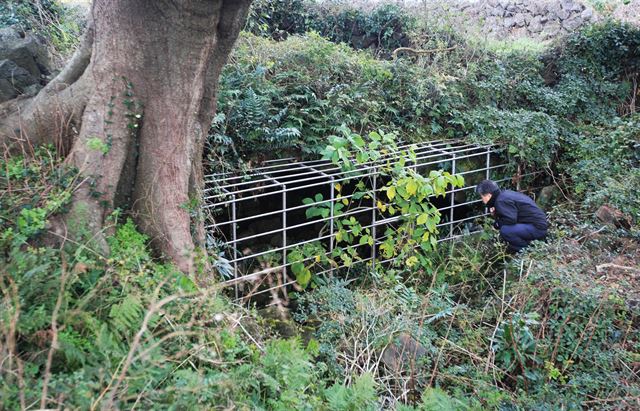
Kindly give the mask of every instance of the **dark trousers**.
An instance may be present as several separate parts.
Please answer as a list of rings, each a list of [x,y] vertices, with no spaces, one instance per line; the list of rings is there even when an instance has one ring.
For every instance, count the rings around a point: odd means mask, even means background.
[[[503,225],[500,229],[501,238],[509,244],[509,249],[516,252],[528,246],[530,242],[537,240],[541,240],[545,238],[548,230],[542,230],[530,224],[516,224],[514,225]]]

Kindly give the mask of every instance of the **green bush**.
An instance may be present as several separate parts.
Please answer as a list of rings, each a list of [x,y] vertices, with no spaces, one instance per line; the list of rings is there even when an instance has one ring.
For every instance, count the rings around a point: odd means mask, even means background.
[[[640,160],[640,146],[638,138],[640,134],[640,119],[637,115],[623,119],[612,119],[609,125],[603,126],[584,126],[579,128],[576,133],[569,135],[563,143],[568,148],[563,156],[559,167],[572,179],[572,189],[587,208],[592,210],[604,204],[610,204],[632,217],[636,222],[640,221],[640,193],[638,184]]]
[[[355,4],[349,4],[339,1],[330,1],[316,2],[305,0],[282,0],[274,1],[261,0],[253,2],[245,29],[253,34],[285,40],[290,34],[303,34],[310,31],[314,31],[335,43],[344,43],[356,49],[373,49],[375,53],[387,55],[396,48],[409,45],[408,34],[415,25],[415,18],[404,8],[395,4],[384,3],[371,7]]]
[[[106,238],[111,253],[104,255],[89,244],[62,239],[57,247],[45,246],[40,239],[50,226],[53,214],[63,212],[77,183],[78,172],[65,168],[52,149],[43,146],[30,157],[10,157],[0,160],[0,183],[2,207],[0,213],[0,349],[6,361],[0,362],[0,408],[21,409],[33,404],[52,405],[81,409],[104,408],[108,409],[151,408],[205,409],[223,405],[246,409],[372,409],[376,401],[374,383],[370,374],[355,375],[350,382],[322,379],[323,365],[315,361],[318,351],[317,343],[310,342],[305,349],[300,340],[265,339],[271,333],[254,314],[230,303],[216,286],[201,288],[169,264],[162,263],[152,257],[148,247],[148,237],[138,232],[132,220],[116,225],[114,234]]]

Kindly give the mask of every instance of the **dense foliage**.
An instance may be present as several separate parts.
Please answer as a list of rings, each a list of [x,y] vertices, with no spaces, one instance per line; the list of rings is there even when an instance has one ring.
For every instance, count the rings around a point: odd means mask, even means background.
[[[336,134],[343,125],[360,134],[378,130],[396,133],[405,141],[455,137],[502,144],[509,159],[523,171],[537,169],[566,172],[566,178],[577,178],[577,194],[588,196],[595,190],[603,190],[601,180],[624,181],[635,178],[633,168],[638,165],[636,98],[638,78],[640,29],[614,22],[607,22],[584,29],[540,55],[515,48],[505,48],[494,51],[460,41],[459,47],[443,56],[402,59],[391,61],[374,59],[367,53],[332,43],[313,33],[278,42],[248,35],[242,37],[221,79],[218,114],[212,125],[209,156],[215,166],[235,158],[259,160],[265,156],[298,155],[307,156],[322,152],[328,135]],[[577,144],[590,153],[598,153],[602,167],[585,169],[579,162],[586,159],[564,149]],[[608,135],[622,135],[625,141],[606,142]],[[626,133],[619,130],[620,116],[626,116]],[[599,143],[586,137],[595,133],[603,140]],[[600,177],[584,175],[596,171],[603,173]],[[627,200],[615,200],[617,207]]]
[[[335,43],[344,43],[358,49],[372,49],[376,54],[387,55],[396,48],[409,45],[409,32],[416,27],[415,17],[407,10],[395,4],[385,3],[367,7],[366,2],[359,4],[350,4],[334,0],[318,2],[303,0],[289,0],[279,1],[259,0],[253,2],[246,28],[250,33],[276,39],[285,39],[291,34],[303,34],[313,30]]]

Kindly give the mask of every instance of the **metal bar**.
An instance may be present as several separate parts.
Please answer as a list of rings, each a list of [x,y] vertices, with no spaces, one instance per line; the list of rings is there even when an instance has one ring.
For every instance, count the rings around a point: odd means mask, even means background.
[[[296,282],[287,279],[287,269],[293,263],[288,261],[289,250],[310,243],[329,240],[329,250],[324,254],[330,256],[335,248],[336,194],[336,185],[356,179],[365,181],[370,188],[371,203],[366,198],[352,204],[358,205],[338,217],[355,216],[361,222],[368,218],[357,216],[370,212],[370,224],[362,225],[361,230],[370,230],[373,241],[369,257],[356,260],[353,264],[370,263],[373,270],[379,264],[384,264],[387,260],[380,261],[376,247],[389,236],[381,234],[379,227],[387,227],[407,216],[399,215],[387,218],[378,215],[377,202],[380,197],[380,176],[385,174],[380,165],[405,158],[407,166],[417,171],[421,167],[451,162],[451,173],[461,175],[483,172],[488,179],[492,170],[503,169],[507,164],[491,165],[491,155],[498,149],[491,145],[472,145],[461,140],[445,141],[406,144],[378,160],[355,166],[353,170],[344,172],[341,167],[326,160],[300,161],[294,158],[269,161],[245,175],[236,175],[232,172],[217,173],[206,176],[208,184],[216,184],[205,190],[205,208],[231,206],[231,220],[218,222],[213,219],[207,229],[220,228],[231,224],[232,239],[225,244],[233,249],[233,259],[234,277],[224,282],[223,286],[234,285],[236,299],[240,298],[239,284],[272,273],[282,273],[282,284],[258,291],[255,295],[266,293],[276,288],[285,287]],[[328,200],[316,201],[306,204],[288,206],[288,200],[295,192],[307,194],[303,190],[316,188],[325,190],[328,184],[331,191],[329,196],[330,212],[329,216],[290,225],[288,213],[325,203]],[[465,235],[454,235],[454,226],[483,216],[488,213],[480,213],[455,221],[455,208],[480,203],[479,199],[455,203],[456,192],[473,190],[474,186],[456,188],[452,186],[444,193],[451,196],[448,205],[438,209],[441,214],[448,212],[448,220],[435,225],[439,229],[450,226],[439,242],[455,239]],[[243,201],[254,201],[276,195],[281,197],[281,209],[238,218],[239,204]],[[239,243],[274,234],[282,234],[281,247],[244,255],[239,254]],[[252,221],[281,214],[281,228],[239,237],[238,230],[240,221],[250,225]],[[317,223],[330,223],[328,234],[315,233],[313,239],[306,236],[294,242],[288,234],[292,230],[312,226]],[[253,273],[241,274],[239,270],[249,271],[257,257],[281,253],[282,261],[274,267],[265,268]],[[456,173],[462,159],[486,156],[485,167]],[[368,244],[354,245],[353,246],[360,255],[368,250]],[[405,150],[408,146],[415,154],[415,161],[407,158]],[[320,273],[330,272],[345,265],[333,265]],[[352,199],[353,194],[341,195],[340,199]],[[309,257],[302,260],[306,263],[315,257]],[[496,182],[509,180],[505,178]]]
[[[278,229],[272,230],[248,236],[237,239],[234,243],[239,243],[249,239],[253,239],[268,235],[280,233],[282,231],[282,227]],[[319,222],[325,221],[329,221],[331,217],[326,217],[326,218],[310,221],[287,227],[290,229],[300,228],[305,226],[312,225]],[[359,207],[346,213],[340,216],[344,217],[353,215],[368,211],[370,208]],[[232,242],[227,244],[231,244]]]
[[[271,195],[280,194],[279,190],[274,192],[258,194],[238,199],[239,202]],[[337,182],[350,180],[357,177],[362,178],[372,176],[372,172],[367,174],[363,174],[351,176],[344,176],[334,180]],[[483,153],[476,153],[469,155],[461,156],[457,156],[457,160],[484,155],[484,151]],[[443,161],[433,161],[419,164],[421,166],[423,166],[441,163]],[[327,183],[323,182],[315,183],[306,185],[305,188],[316,186],[321,186]],[[247,189],[243,190],[239,190],[234,192],[236,195],[242,193],[250,191],[255,191],[255,189]],[[263,186],[259,188],[261,189],[277,187],[280,183],[269,186]],[[221,202],[215,203],[216,206],[220,206],[228,203],[231,201],[225,201]],[[288,181],[289,184],[307,181],[303,179],[301,180]],[[218,195],[204,197],[205,200],[209,200],[220,196]],[[360,171],[371,170],[375,167],[369,167],[362,170],[355,170]],[[204,207],[206,208],[214,205],[209,205]],[[351,172],[347,172],[344,174],[353,173]]]
[[[280,214],[283,210],[278,210],[270,212],[264,213],[235,220],[237,222],[242,222],[260,218],[272,215]],[[311,225],[320,222],[329,221],[333,218],[330,217],[313,220],[290,227],[288,228],[299,228],[306,225]],[[280,232],[282,230],[279,229],[265,232],[251,236],[238,239],[238,242]],[[296,210],[327,202],[325,200],[287,208],[286,211]],[[477,186],[468,186],[445,191],[444,195],[473,189]],[[228,221],[226,222],[217,223],[205,226],[205,228],[219,228],[233,223],[233,221]],[[361,207],[341,215],[346,216],[357,214],[364,211]],[[461,173],[458,173],[458,175],[468,174],[477,172],[480,170],[473,170]],[[480,201],[479,199],[474,201],[458,204],[457,206],[465,205]],[[507,165],[500,165],[491,167],[493,169],[505,167]],[[438,210],[442,211],[450,209],[450,207],[443,207]],[[353,197],[353,195],[342,196],[347,199]],[[333,194],[332,197],[329,201],[334,204]],[[497,182],[507,181],[508,179],[497,180]],[[522,176],[532,175],[530,173]]]
[[[273,211],[259,214],[238,219],[237,222],[241,222],[246,221],[278,214],[282,212],[280,210]],[[320,201],[316,201],[298,206],[290,207],[287,208],[287,211],[294,211],[300,209],[306,208],[328,202],[326,200],[322,200]],[[222,222],[213,224],[205,226],[205,228],[217,228],[222,227],[226,225],[231,224],[231,221]],[[457,175],[464,175],[477,173],[483,170],[470,170],[463,172],[457,173]],[[476,188],[474,186],[469,186],[461,188],[454,190],[456,191],[463,191]],[[506,164],[500,164],[502,165],[492,166],[491,169],[503,168],[507,166]],[[349,195],[343,198],[350,198],[353,196]],[[375,173],[372,177],[376,178]],[[334,177],[328,176],[332,179]],[[448,190],[445,194],[450,192]]]
[[[450,195],[451,197],[450,202],[451,206],[450,210],[449,221],[453,221],[454,220],[455,198],[455,191],[454,193],[455,188],[452,183],[452,189]],[[456,174],[456,156],[457,155],[453,154],[452,161],[452,169],[451,174],[454,175]],[[450,230],[449,237],[453,237],[453,223],[450,227]]]
[[[376,225],[377,203],[377,175],[378,174],[374,173],[372,185],[372,224],[371,233],[373,241],[373,245],[371,247],[372,266],[372,270],[375,270],[376,246],[377,229]]]
[[[232,228],[232,245],[234,257],[233,268],[234,266],[234,278],[237,278],[238,272],[238,266],[237,261],[238,257],[237,246],[237,224],[235,223],[237,214],[236,213],[236,203],[235,200],[232,204],[232,219],[233,223]],[[235,297],[238,298],[239,292],[238,285],[236,284],[234,292],[235,292]],[[235,195],[232,195],[232,198],[235,199]]]
[[[427,152],[431,154],[417,157],[421,160],[437,157],[444,155],[449,155],[453,153],[458,153],[475,150],[481,150],[481,149],[494,146],[477,146],[470,144],[463,146],[452,152],[445,152],[440,150],[441,154],[432,154],[433,149]],[[324,171],[331,171],[340,172],[342,171],[340,167],[326,160],[317,160],[319,161],[305,163],[308,167],[311,163],[316,163],[323,167],[331,166],[331,168]],[[264,176],[267,172],[266,170],[262,171],[260,168],[253,170],[257,173],[243,176],[231,177],[228,179],[244,178],[248,176]],[[378,161],[399,159],[401,157],[400,153],[394,153],[394,156],[389,155],[376,160]],[[368,161],[362,165],[370,165],[374,164],[374,161]],[[304,164],[302,163],[296,162],[291,166],[301,166]],[[286,172],[294,167],[287,169],[274,171],[277,172]],[[427,149],[430,147],[424,147],[416,153]],[[221,180],[206,180],[206,182],[220,181]],[[255,183],[264,181],[266,180],[254,180]],[[483,155],[484,151],[480,153],[475,153],[478,155]],[[243,184],[246,182],[234,183],[237,184]],[[231,184],[228,186],[232,186],[235,184]],[[224,178],[221,181],[226,181]],[[213,177],[213,175],[209,175],[209,176]]]
[[[330,229],[329,246],[330,252],[333,252],[335,239],[334,236],[334,229],[335,223],[334,225],[335,209],[335,181],[333,177],[331,177],[330,190]]]
[[[341,167],[337,166],[325,171],[333,171],[340,172],[343,176],[344,179],[348,179],[362,176],[359,173],[377,168],[377,165],[370,162],[370,166],[365,166],[349,171],[341,172]],[[462,156],[458,156],[459,159],[476,157],[484,155],[484,151],[480,153],[473,153]],[[417,166],[423,166],[441,163],[443,160],[434,160],[434,161],[423,163],[416,163]],[[267,173],[262,175],[266,178],[259,180],[254,180],[252,183],[256,184],[268,181],[272,181],[267,177]],[[232,191],[237,194],[245,192],[249,192],[255,190],[255,188],[248,188],[250,189],[236,190]],[[244,181],[243,183],[219,186],[220,187],[229,188],[239,185],[245,185]],[[424,160],[439,156],[428,155],[430,156],[419,157],[415,160]],[[291,177],[307,176],[309,173],[299,173],[297,174],[288,175]],[[273,185],[261,186],[260,189],[272,188],[278,186],[278,184],[271,184]],[[222,196],[223,194],[217,193],[204,198],[208,199]],[[288,181],[290,183],[306,181],[308,179],[296,179],[298,180]],[[455,153],[459,154],[460,152],[469,151],[477,148],[470,148]],[[205,191],[211,191],[218,187],[214,187],[209,189],[205,189]],[[353,176],[346,176],[351,174],[355,174]],[[319,177],[312,179],[318,179]]]
[[[278,271],[292,264],[288,263],[273,267],[271,267],[230,280],[220,283],[224,286],[234,284],[240,282],[244,279],[246,280],[255,278],[258,276]],[[459,221],[460,222],[470,220],[484,216],[485,214],[481,214],[475,216],[469,217]],[[341,268],[345,267],[344,264],[318,273],[317,274],[325,273],[337,268]],[[360,262],[371,260],[371,257],[368,258],[357,260],[352,263],[354,265]],[[315,257],[309,257],[302,260],[301,262],[311,261]],[[438,242],[447,241],[453,238],[448,237],[438,240]],[[437,225],[439,227],[449,225],[449,222]],[[380,261],[379,264],[391,261],[393,259]],[[459,235],[452,237],[457,238],[464,236],[465,235]],[[329,251],[324,255],[330,256]],[[387,236],[384,236],[381,240]]]
[[[455,139],[451,140],[436,140],[427,142],[413,143],[408,143],[398,146],[397,149],[401,150],[411,146],[417,146],[431,148],[439,145],[443,145],[459,143],[463,143],[463,139]],[[294,157],[288,157],[288,158],[268,160],[264,162],[265,166],[253,169],[256,170],[281,167],[284,165],[290,165],[295,163],[299,163],[298,159]],[[221,172],[205,175],[205,178],[210,176],[213,177],[217,177],[224,175],[234,174],[236,172],[230,171],[226,172]],[[326,160],[319,159],[321,160],[312,160],[305,163],[309,164],[322,162]],[[244,176],[234,176],[233,178],[241,178]],[[279,162],[285,164],[273,164]]]
[[[283,257],[282,281],[284,284],[287,280],[286,270],[287,258],[287,214],[286,210],[287,206],[287,189],[286,185],[283,185],[282,204],[282,226],[283,224],[282,235],[283,249],[282,253]]]
[[[265,255],[277,253],[284,250],[286,248],[290,248],[310,243],[321,240],[330,238],[331,234],[322,236],[288,245],[288,246],[279,247],[256,253],[240,257],[236,261],[243,261]],[[372,229],[376,227],[383,226],[399,221],[404,217],[408,217],[408,214],[404,214],[377,221],[375,224],[361,226],[362,230],[368,228]],[[480,214],[469,217],[464,220],[457,220],[459,221],[463,221],[479,217],[486,214]],[[457,207],[476,202],[481,200],[474,200],[469,202],[456,205],[455,207]],[[446,226],[450,223],[446,222],[438,225],[435,227]],[[346,230],[350,233],[354,230]],[[366,211],[369,209],[364,209],[361,211]],[[276,230],[276,232],[280,232],[282,230]],[[293,227],[289,227],[290,230]]]

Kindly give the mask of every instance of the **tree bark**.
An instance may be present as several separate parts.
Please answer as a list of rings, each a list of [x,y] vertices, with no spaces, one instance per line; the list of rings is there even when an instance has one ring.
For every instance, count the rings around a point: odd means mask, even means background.
[[[71,66],[59,75],[56,84],[48,86],[30,102],[22,104],[5,119],[21,114],[22,122],[8,121],[0,129],[3,138],[22,139],[27,135],[40,143],[42,130],[36,126],[39,118],[50,119],[52,108],[42,109],[57,98],[62,99],[65,122],[81,117],[79,132],[73,141],[68,161],[79,168],[87,180],[76,192],[72,209],[65,221],[76,237],[87,234],[104,247],[101,234],[106,219],[116,207],[131,210],[141,230],[150,236],[157,249],[176,264],[183,272],[194,273],[194,251],[204,238],[203,221],[192,219],[193,206],[199,203],[203,181],[202,156],[204,142],[215,108],[217,81],[223,66],[245,20],[250,0],[94,0],[91,13],[93,24]],[[90,41],[91,53],[82,50]],[[84,61],[86,69],[79,69]]]

